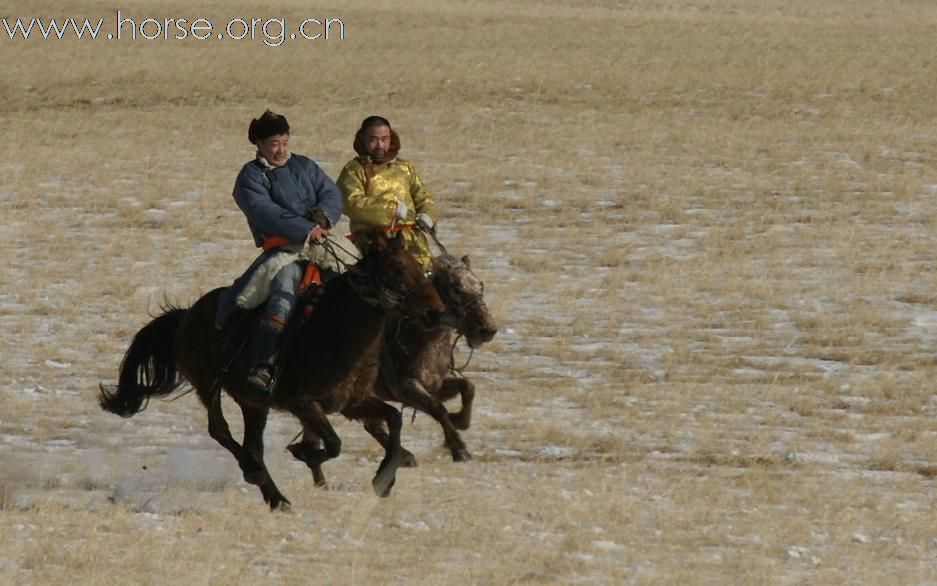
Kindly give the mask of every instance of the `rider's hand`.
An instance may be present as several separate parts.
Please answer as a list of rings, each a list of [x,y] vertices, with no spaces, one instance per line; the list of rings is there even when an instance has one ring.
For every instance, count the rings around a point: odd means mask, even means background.
[[[398,219],[403,220],[407,218],[408,208],[405,202],[400,201],[397,205],[395,216]]]
[[[316,225],[310,232],[307,238],[307,242],[316,241],[322,240],[330,234],[330,231],[318,225]]]
[[[434,225],[433,219],[425,212],[417,213],[416,219],[416,223],[420,226],[419,227],[426,231],[430,231],[433,229]]]

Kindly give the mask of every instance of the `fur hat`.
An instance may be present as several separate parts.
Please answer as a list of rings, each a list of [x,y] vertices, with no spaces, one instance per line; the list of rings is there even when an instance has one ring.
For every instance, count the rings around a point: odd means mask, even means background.
[[[289,134],[290,128],[286,118],[267,109],[259,118],[252,120],[249,126],[248,135],[249,141],[253,144],[275,135],[284,134]]]

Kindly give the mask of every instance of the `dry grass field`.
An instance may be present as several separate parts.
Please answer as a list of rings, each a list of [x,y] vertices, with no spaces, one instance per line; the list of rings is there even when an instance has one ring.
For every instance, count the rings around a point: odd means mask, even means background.
[[[100,1],[0,2],[0,18],[115,18],[116,9],[135,19],[342,18],[346,38],[267,45],[260,40],[11,40],[0,27],[0,239],[0,584],[937,584],[937,116],[937,5],[923,0],[743,0],[279,2],[277,8],[245,2]],[[382,453],[358,425],[334,417],[344,454],[326,466],[330,489],[316,490],[306,468],[283,449],[300,429],[295,420],[273,415],[266,434],[269,469],[293,504],[293,514],[270,513],[228,453],[208,437],[205,413],[193,395],[151,405],[131,420],[103,413],[95,403],[98,382],[113,380],[129,340],[164,300],[183,305],[236,277],[256,256],[243,217],[229,197],[235,174],[253,155],[246,124],[268,107],[286,114],[293,127],[292,149],[317,159],[334,178],[351,154],[352,135],[363,117],[377,112],[390,118],[440,204],[440,236],[451,251],[471,254],[501,328],[495,340],[475,353],[467,369],[479,392],[472,428],[463,434],[475,459],[453,464],[432,419],[405,413],[404,441],[421,465],[400,472],[392,497],[379,500],[368,485]]]

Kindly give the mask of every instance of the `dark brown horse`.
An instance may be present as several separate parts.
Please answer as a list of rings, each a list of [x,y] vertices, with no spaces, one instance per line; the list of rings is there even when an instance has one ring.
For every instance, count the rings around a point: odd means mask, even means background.
[[[220,289],[207,293],[188,309],[171,308],[137,332],[122,362],[117,387],[101,386],[100,403],[105,410],[128,417],[144,409],[150,396],[165,396],[189,381],[208,411],[209,434],[235,456],[247,482],[259,486],[264,499],[272,509],[289,508],[289,502],[276,487],[263,461],[263,433],[270,408],[288,411],[299,419],[305,432],[322,439],[325,448],[291,450],[311,468],[339,455],[341,442],[325,415],[338,411],[351,420],[380,421],[390,430],[385,456],[372,483],[376,493],[387,497],[394,482],[396,469],[407,462],[409,454],[400,447],[401,413],[372,394],[378,371],[382,336],[388,310],[397,308],[431,326],[437,324],[445,306],[413,256],[404,249],[399,240],[376,238],[360,262],[327,284],[324,295],[309,319],[296,332],[294,341],[279,359],[280,377],[272,399],[257,399],[245,383],[248,367],[245,351],[240,353],[253,312],[244,312],[229,319],[220,332],[214,324]],[[221,410],[220,394],[222,387],[242,409],[244,421],[243,445],[234,440]]]
[[[497,332],[497,326],[483,298],[484,284],[471,270],[468,257],[459,258],[444,254],[434,259],[433,284],[447,306],[447,324],[429,328],[406,314],[395,312],[387,321],[380,371],[375,391],[380,398],[401,403],[431,415],[441,426],[454,461],[470,460],[470,455],[458,431],[469,428],[475,386],[463,376],[454,376],[452,350],[457,335],[464,336],[470,348],[474,349],[491,340]],[[386,447],[391,439],[381,420],[372,420],[365,423],[367,430]],[[461,395],[462,406],[459,412],[450,414],[442,402]],[[326,483],[320,467],[310,466],[317,486]],[[317,438],[308,433],[303,440],[307,446],[318,446]],[[415,459],[406,451],[407,465],[415,464]]]

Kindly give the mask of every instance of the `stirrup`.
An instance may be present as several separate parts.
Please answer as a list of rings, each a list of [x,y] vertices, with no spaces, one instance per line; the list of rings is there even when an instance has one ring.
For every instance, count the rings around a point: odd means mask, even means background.
[[[263,363],[253,368],[248,375],[246,381],[251,389],[266,396],[270,395],[270,386],[272,382],[274,374],[273,366]]]

